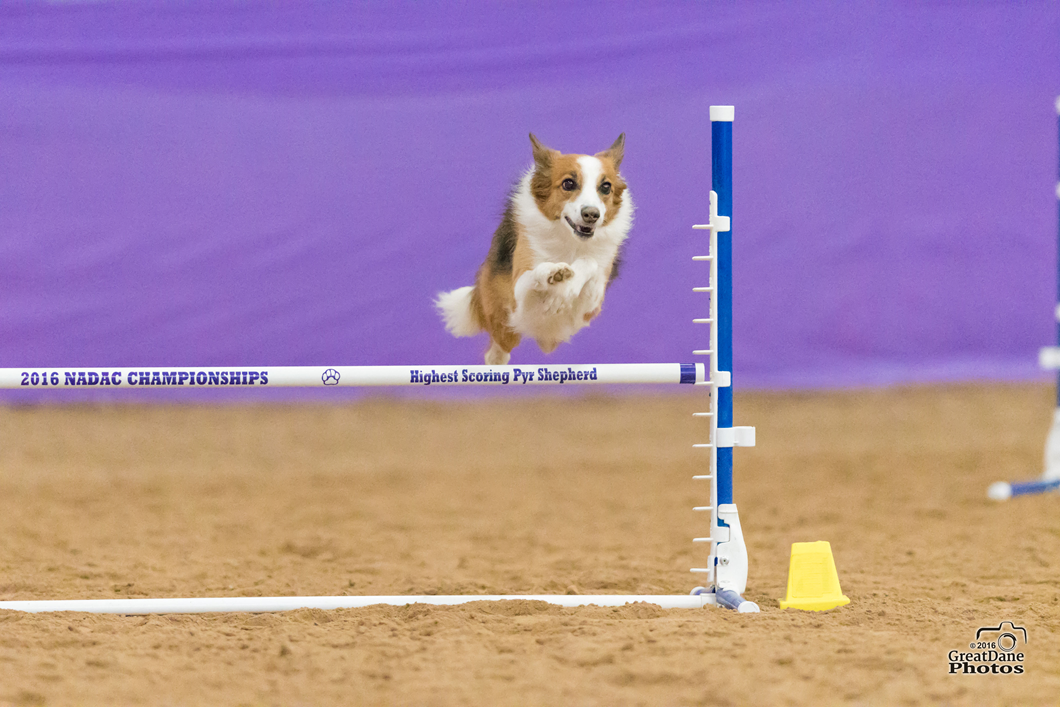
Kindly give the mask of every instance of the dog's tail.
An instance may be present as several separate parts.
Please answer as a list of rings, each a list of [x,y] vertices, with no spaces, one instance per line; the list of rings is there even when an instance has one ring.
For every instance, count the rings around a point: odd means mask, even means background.
[[[469,337],[477,334],[483,330],[474,311],[475,286],[466,286],[447,292],[440,293],[434,303],[441,315],[447,330],[456,337]]]

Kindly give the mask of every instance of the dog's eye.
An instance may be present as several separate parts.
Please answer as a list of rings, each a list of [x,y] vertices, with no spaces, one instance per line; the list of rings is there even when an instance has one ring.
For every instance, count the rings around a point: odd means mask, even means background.
[[[566,191],[574,191],[577,187],[577,183],[572,179],[568,178],[563,180],[561,187]]]
[[[600,185],[599,190],[602,194],[606,195],[610,194],[612,190],[612,186],[610,182],[605,181]]]

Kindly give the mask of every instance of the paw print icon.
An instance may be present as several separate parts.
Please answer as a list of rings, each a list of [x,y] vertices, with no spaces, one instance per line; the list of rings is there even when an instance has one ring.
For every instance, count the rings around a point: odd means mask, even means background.
[[[327,368],[322,375],[322,382],[326,385],[337,385],[340,378],[340,373],[336,370],[332,368]]]

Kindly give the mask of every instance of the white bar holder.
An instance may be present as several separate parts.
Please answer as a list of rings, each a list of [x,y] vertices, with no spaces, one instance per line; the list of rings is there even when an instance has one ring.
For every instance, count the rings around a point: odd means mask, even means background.
[[[740,447],[755,447],[755,427],[741,426],[741,427],[721,428],[717,428],[717,436],[716,443],[719,448]]]

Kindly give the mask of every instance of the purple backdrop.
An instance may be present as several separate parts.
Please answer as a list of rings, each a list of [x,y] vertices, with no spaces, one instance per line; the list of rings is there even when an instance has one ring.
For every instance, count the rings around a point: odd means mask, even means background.
[[[472,283],[510,184],[529,163],[528,131],[563,151],[596,152],[627,133],[624,170],[639,209],[621,279],[610,289],[603,316],[547,360],[530,342],[517,349],[513,362],[685,361],[701,343],[689,321],[705,303],[690,288],[703,281],[692,224],[705,220],[710,166],[709,104],[735,104],[735,377],[738,385],[791,387],[1036,376],[1036,349],[1055,339],[1057,130],[1053,101],[1060,89],[1060,6],[1056,2],[924,3],[570,3],[224,3],[0,4],[0,366],[479,363],[486,341],[448,338],[430,304],[437,291]]]

